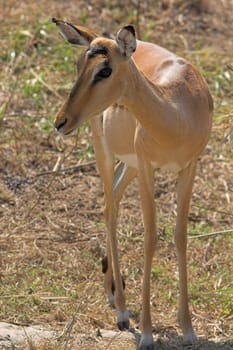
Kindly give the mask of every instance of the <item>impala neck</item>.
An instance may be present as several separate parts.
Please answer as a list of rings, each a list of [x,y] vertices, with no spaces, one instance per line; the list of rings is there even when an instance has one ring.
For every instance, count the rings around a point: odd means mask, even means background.
[[[163,143],[165,139],[168,140],[171,136],[174,140],[180,133],[180,119],[178,115],[178,110],[176,104],[168,100],[167,90],[158,86],[150,81],[137,67],[133,60],[129,60],[126,84],[126,88],[120,102],[128,108],[135,116],[143,128],[145,128],[150,135],[159,143]]]

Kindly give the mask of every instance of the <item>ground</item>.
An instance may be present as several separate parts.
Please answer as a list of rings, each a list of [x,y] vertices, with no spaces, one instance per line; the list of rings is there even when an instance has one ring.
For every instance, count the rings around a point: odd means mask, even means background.
[[[17,2],[12,0],[0,2],[1,43],[0,60],[0,146],[1,154],[0,201],[0,320],[20,327],[27,334],[27,326],[39,326],[56,334],[55,338],[34,341],[28,336],[24,345],[9,341],[2,344],[0,331],[0,349],[111,349],[136,349],[134,336],[129,339],[126,334],[115,333],[115,311],[107,305],[102,283],[101,260],[105,250],[105,229],[103,217],[103,193],[101,181],[96,170],[89,125],[85,125],[74,135],[64,139],[53,130],[53,119],[75,80],[75,64],[79,50],[68,44],[59,36],[50,20],[53,16],[91,27],[98,32],[107,31],[115,33],[123,23],[134,23],[140,39],[154,42],[187,58],[197,65],[208,82],[215,104],[213,129],[210,141],[199,161],[189,219],[189,231],[188,250],[190,303],[194,328],[200,341],[190,349],[233,349],[233,285],[232,281],[233,215],[233,117],[232,94],[233,63],[232,58],[233,0],[187,1],[181,0],[167,1],[163,0],[129,1],[127,8],[122,0],[64,1]],[[153,330],[155,341],[155,349],[183,349],[181,334],[176,315],[178,290],[176,258],[172,236],[176,214],[175,187],[176,176],[157,173],[155,183],[155,197],[157,204],[159,243],[152,270],[152,291],[151,295]],[[127,303],[130,313],[132,332],[138,334],[139,319],[141,304],[141,283],[143,271],[143,228],[136,179],[128,189],[122,201],[118,230],[121,266],[126,282]]]

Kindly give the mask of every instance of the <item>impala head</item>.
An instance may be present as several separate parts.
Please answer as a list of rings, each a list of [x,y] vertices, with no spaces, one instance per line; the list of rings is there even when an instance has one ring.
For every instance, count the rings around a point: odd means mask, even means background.
[[[77,27],[69,23],[62,21],[53,18],[53,22],[57,25],[59,30],[63,37],[71,43],[81,46],[86,46],[86,50],[80,56],[77,63],[78,75],[76,82],[69,95],[56,117],[55,126],[58,131],[64,134],[68,134],[78,127],[81,123],[102,112],[108,107],[117,101],[123,96],[125,88],[125,71],[127,68],[127,62],[136,49],[136,41],[134,28],[130,25],[128,25],[119,30],[115,40],[98,36],[93,32],[86,28],[82,27]]]

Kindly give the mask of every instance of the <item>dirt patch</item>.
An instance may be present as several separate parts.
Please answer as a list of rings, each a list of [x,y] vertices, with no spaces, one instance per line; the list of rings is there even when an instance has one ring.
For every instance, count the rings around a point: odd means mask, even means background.
[[[11,349],[18,345],[26,347],[28,344],[37,342],[42,339],[51,339],[55,336],[53,332],[51,331],[45,330],[40,327],[20,326],[15,325],[3,322],[0,322],[0,345],[1,349]]]

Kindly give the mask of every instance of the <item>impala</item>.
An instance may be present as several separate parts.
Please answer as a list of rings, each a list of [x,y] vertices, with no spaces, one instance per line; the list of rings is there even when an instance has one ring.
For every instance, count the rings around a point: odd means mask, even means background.
[[[115,304],[117,312],[117,323],[120,330],[129,329],[129,314],[125,306],[124,285],[119,266],[116,228],[119,204],[127,185],[138,175],[145,235],[144,240],[144,272],[142,290],[141,336],[139,350],[153,350],[152,327],[150,309],[150,280],[152,261],[157,242],[156,227],[156,215],[154,197],[154,171],[158,169],[169,170],[177,174],[177,214],[174,238],[177,253],[179,276],[179,303],[178,318],[184,337],[184,342],[192,343],[197,340],[193,329],[188,304],[186,248],[187,244],[187,228],[188,214],[197,160],[207,144],[211,130],[213,107],[213,101],[205,81],[195,66],[184,59],[154,44],[136,40],[134,27],[128,24],[119,30],[115,39],[99,36],[89,29],[52,18],[60,32],[70,43],[87,47],[77,61],[78,77],[68,97],[56,117],[55,126],[60,133],[67,135],[80,126],[83,121],[91,120],[97,166],[104,185],[105,205],[104,213],[107,229],[107,257],[103,260],[104,286],[110,302]],[[115,167],[115,159],[120,160]]]

